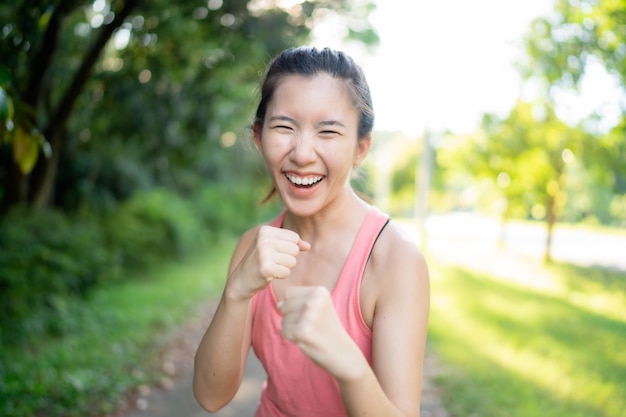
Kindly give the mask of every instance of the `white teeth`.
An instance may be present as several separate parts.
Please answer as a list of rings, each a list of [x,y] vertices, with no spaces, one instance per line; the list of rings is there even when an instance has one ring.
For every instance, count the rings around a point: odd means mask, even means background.
[[[307,178],[303,178],[292,175],[287,174],[287,177],[291,183],[298,185],[303,185],[307,186],[312,185],[320,181],[324,177],[322,176],[313,177]]]

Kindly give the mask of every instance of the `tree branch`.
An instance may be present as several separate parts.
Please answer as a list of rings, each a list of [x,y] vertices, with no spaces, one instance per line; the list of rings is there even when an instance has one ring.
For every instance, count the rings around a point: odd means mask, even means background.
[[[96,40],[86,55],[60,102],[56,112],[49,127],[49,134],[52,136],[63,130],[64,127],[80,94],[89,78],[90,74],[98,59],[102,51],[116,29],[118,29],[134,8],[139,4],[140,0],[127,0],[121,10],[115,14],[115,18],[110,24],[103,26]]]
[[[59,163],[60,154],[63,144],[63,136],[66,130],[68,120],[76,103],[88,80],[92,70],[96,63],[102,51],[116,29],[120,27],[135,7],[139,4],[141,0],[127,0],[120,11],[116,13],[112,23],[102,27],[95,41],[89,50],[60,101],[54,114],[45,132],[45,137],[51,144],[53,153],[52,158],[44,162],[42,175],[35,179],[36,187],[32,200],[34,207],[40,208],[49,204]]]

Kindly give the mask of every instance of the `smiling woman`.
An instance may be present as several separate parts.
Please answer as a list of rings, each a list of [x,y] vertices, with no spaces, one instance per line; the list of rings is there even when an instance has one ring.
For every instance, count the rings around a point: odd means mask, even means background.
[[[359,116],[348,91],[341,81],[326,73],[312,76],[290,75],[283,78],[274,92],[272,100],[267,107],[265,118],[255,130],[255,143],[263,155],[270,175],[284,203],[294,214],[303,215],[323,211],[344,198],[351,170],[363,160],[370,146],[371,140],[369,134],[357,139]]]
[[[254,124],[254,140],[285,209],[275,220],[252,228],[242,236],[232,258],[224,291],[215,315],[197,351],[195,360],[194,393],[199,403],[209,411],[216,411],[229,403],[240,386],[250,346],[269,374],[255,417],[305,417],[358,415],[419,416],[422,370],[429,305],[429,282],[427,265],[417,247],[388,216],[359,198],[348,181],[353,168],[362,163],[369,151],[374,118],[369,88],[361,70],[347,54],[326,48],[301,47],[286,50],[273,61],[266,75]]]

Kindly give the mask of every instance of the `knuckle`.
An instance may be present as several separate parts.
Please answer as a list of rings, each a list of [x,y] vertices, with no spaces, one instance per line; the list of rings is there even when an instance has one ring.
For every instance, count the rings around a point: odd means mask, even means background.
[[[313,327],[310,323],[305,321],[299,326],[295,329],[294,334],[294,338],[298,341],[306,344],[310,343],[313,339]]]
[[[262,276],[266,277],[271,275],[272,273],[272,264],[262,259],[259,265],[259,270]]]

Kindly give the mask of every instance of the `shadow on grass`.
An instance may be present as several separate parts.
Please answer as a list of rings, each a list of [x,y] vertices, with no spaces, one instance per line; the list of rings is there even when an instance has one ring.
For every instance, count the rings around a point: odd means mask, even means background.
[[[451,367],[441,379],[446,404],[454,416],[508,416],[589,416],[618,417],[625,407],[626,389],[622,386],[626,378],[626,357],[622,354],[626,341],[626,323],[591,311],[571,303],[568,299],[497,279],[461,268],[437,265],[434,271],[431,320],[429,339],[442,361]],[[606,288],[620,288],[620,274],[561,264],[553,266],[564,280],[577,291],[596,289],[600,282]]]
[[[572,291],[617,291],[626,294],[626,271],[598,266],[592,266],[588,267],[562,262],[552,262],[547,266],[548,270],[552,271],[563,279],[563,283]]]

